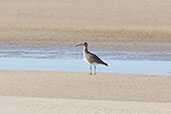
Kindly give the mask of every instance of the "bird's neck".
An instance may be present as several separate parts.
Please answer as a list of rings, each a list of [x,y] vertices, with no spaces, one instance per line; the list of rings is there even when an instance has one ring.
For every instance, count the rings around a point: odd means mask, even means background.
[[[83,49],[84,52],[88,52],[88,49],[85,45]]]

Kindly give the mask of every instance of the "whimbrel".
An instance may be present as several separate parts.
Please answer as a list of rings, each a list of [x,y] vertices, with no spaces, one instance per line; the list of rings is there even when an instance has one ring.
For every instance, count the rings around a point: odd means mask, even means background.
[[[83,45],[84,46],[83,51],[84,60],[89,64],[90,64],[90,75],[92,75],[92,65],[94,65],[94,76],[96,73],[96,65],[99,64],[103,65],[108,66],[105,62],[102,61],[99,57],[92,53],[88,51],[88,44],[89,43],[85,42],[81,44],[77,44],[75,47]]]

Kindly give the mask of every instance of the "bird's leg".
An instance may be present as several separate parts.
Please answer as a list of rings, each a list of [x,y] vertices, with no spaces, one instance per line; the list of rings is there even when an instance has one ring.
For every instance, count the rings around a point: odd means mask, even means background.
[[[96,75],[96,65],[94,63],[94,75]]]
[[[90,75],[92,75],[92,65],[90,63]]]

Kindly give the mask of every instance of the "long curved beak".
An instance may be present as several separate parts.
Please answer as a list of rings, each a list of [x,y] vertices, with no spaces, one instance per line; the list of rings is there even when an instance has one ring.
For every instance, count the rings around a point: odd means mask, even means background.
[[[78,44],[74,47],[77,47],[82,45],[84,44]]]

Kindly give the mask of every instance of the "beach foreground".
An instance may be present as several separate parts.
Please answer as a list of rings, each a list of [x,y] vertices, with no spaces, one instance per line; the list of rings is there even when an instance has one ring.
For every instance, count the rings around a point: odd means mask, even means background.
[[[138,102],[118,101],[112,101],[82,100],[60,99],[37,98],[21,97],[8,97],[0,96],[0,113],[5,114],[98,114],[147,114],[170,114],[171,110],[171,103],[152,103]]]
[[[0,71],[0,96],[1,94],[0,101],[1,101],[0,108],[1,113],[10,114],[30,113],[34,114],[38,114],[49,113],[47,114],[61,113],[65,114],[70,113],[76,114],[91,113],[91,114],[98,113],[107,113],[130,114],[135,113],[140,114],[171,114],[171,93],[170,89],[171,85],[171,76],[143,75],[122,74],[104,73],[99,73],[96,75],[88,75],[88,73],[70,72],[59,72],[37,71]]]

